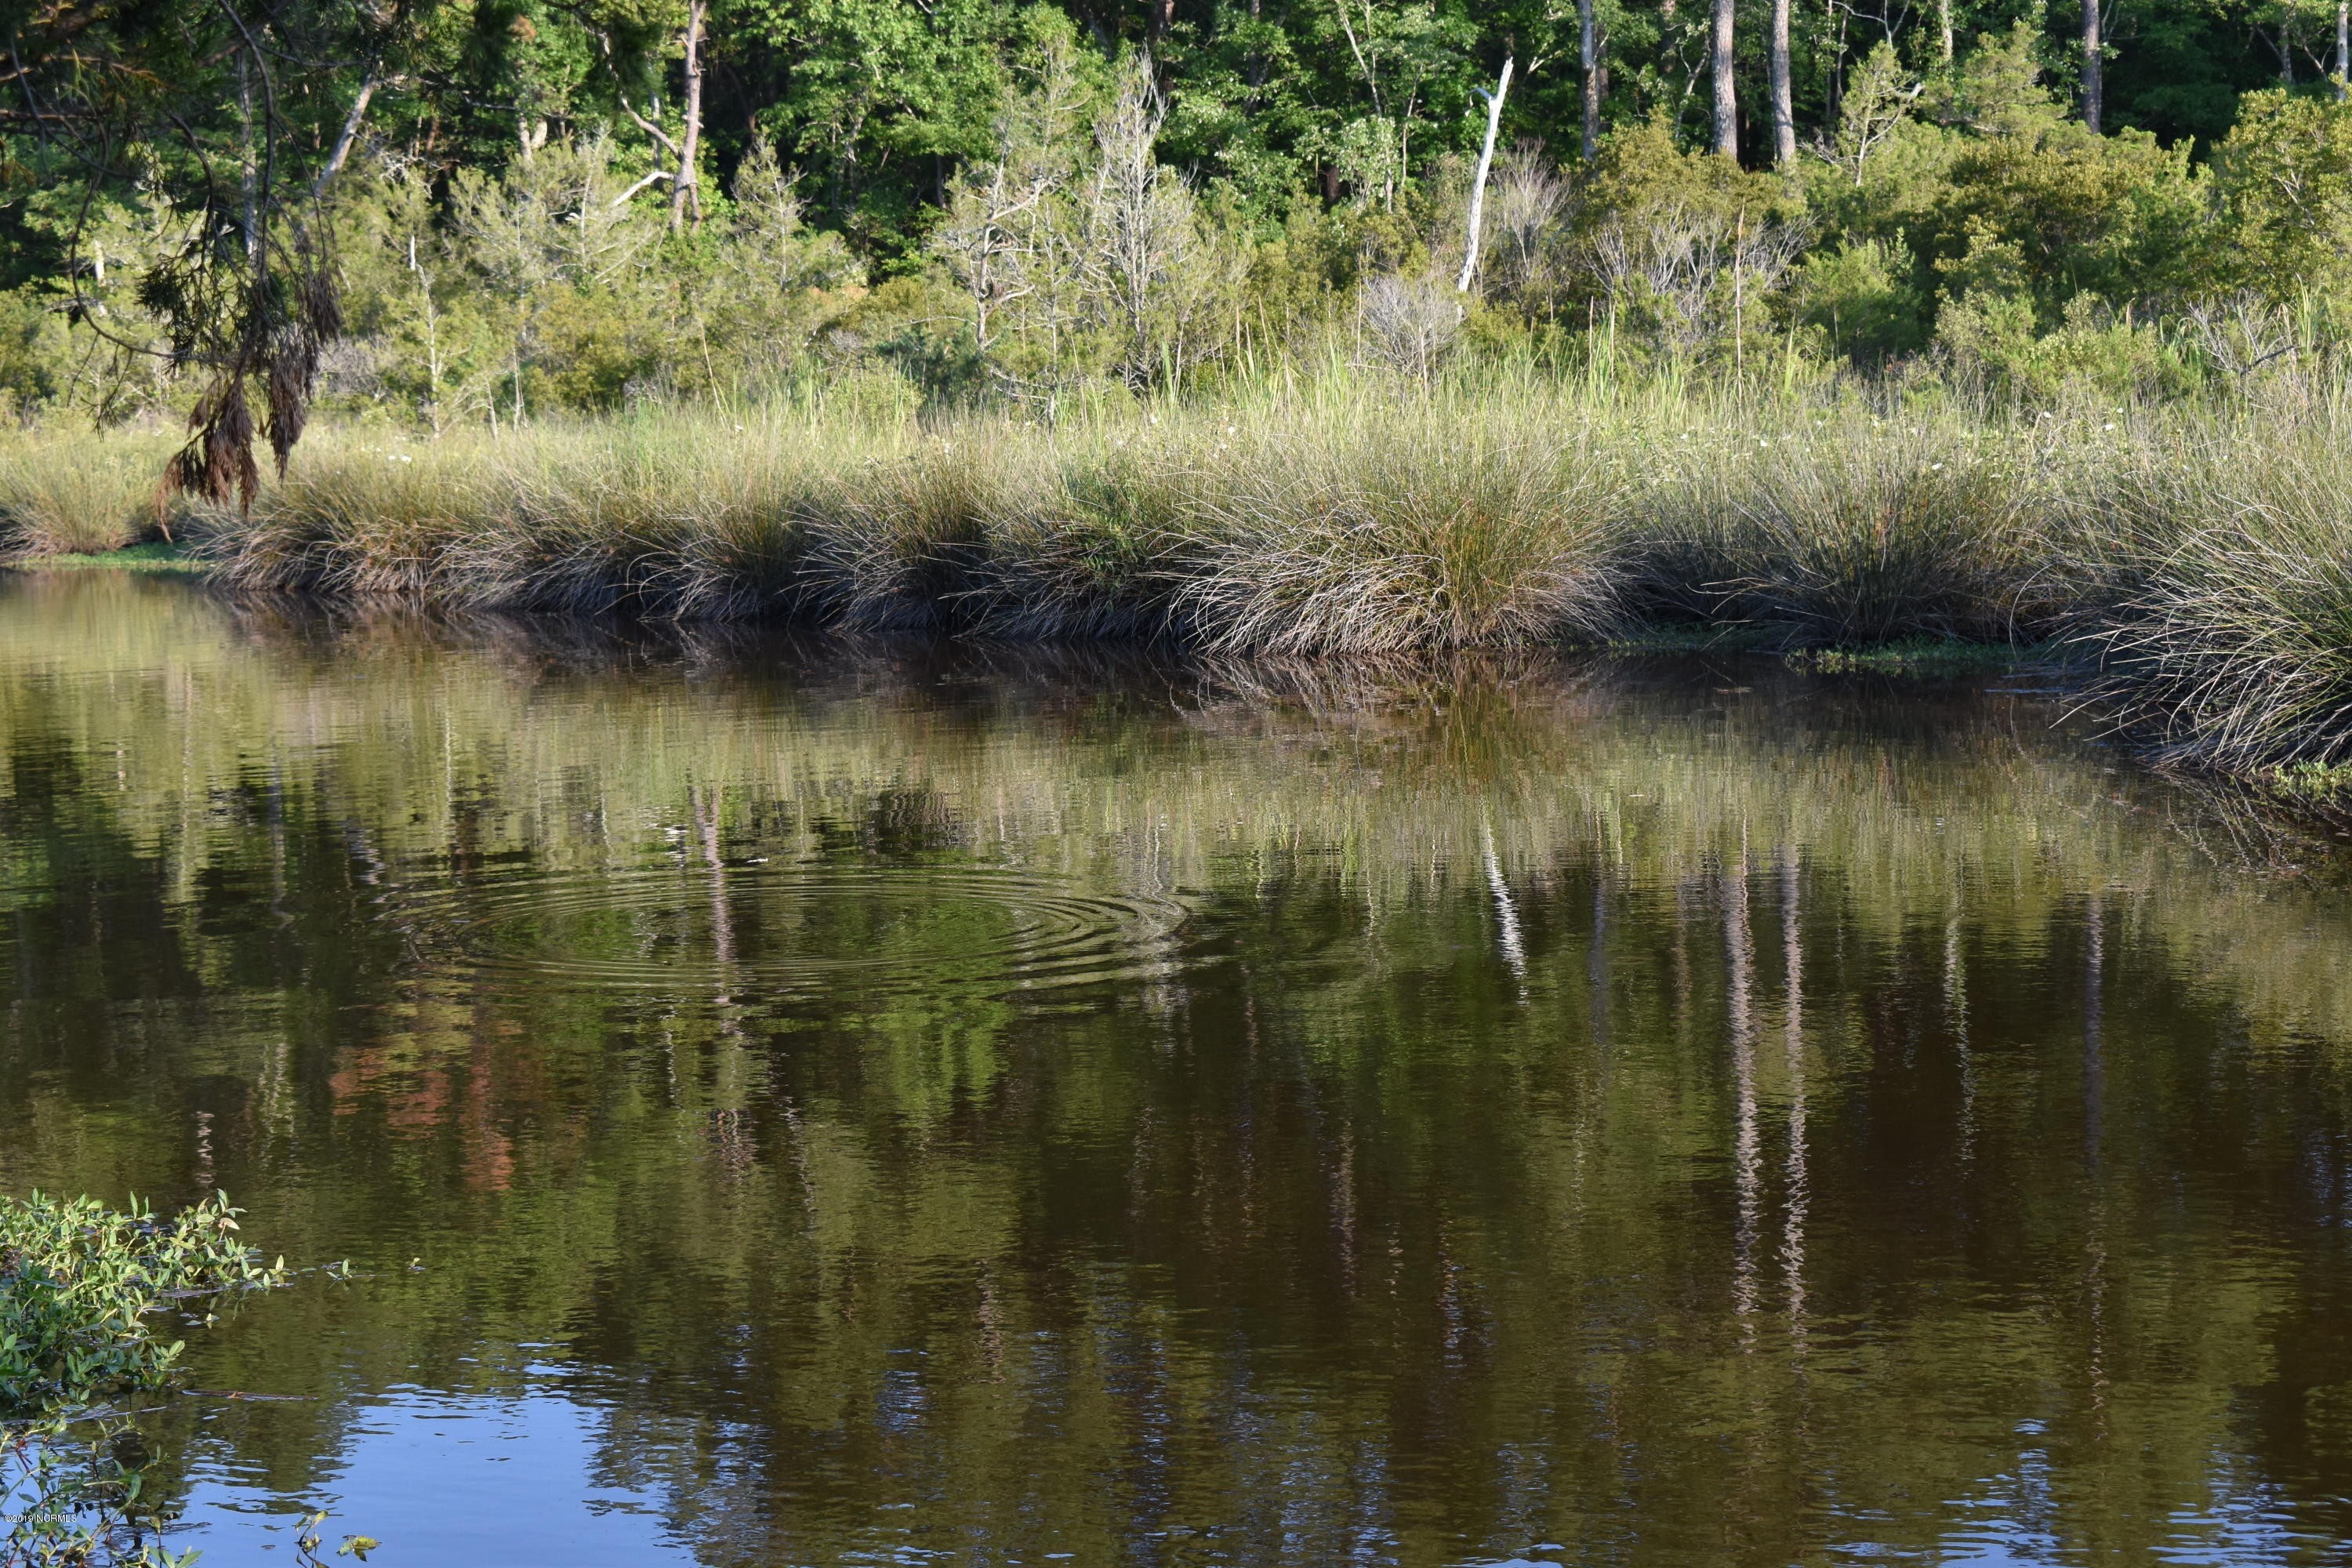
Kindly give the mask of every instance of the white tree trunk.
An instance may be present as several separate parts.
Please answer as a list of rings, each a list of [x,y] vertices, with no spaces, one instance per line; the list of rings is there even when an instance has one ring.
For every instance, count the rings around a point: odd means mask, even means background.
[[[1498,77],[1497,87],[1488,98],[1487,123],[1470,201],[1465,260],[1457,280],[1457,292],[1465,292],[1470,289],[1479,260],[1484,198],[1498,132],[1499,121],[1515,69],[1515,59],[1507,55]]]
[[[1790,47],[1790,0],[1773,0],[1770,22],[1769,75],[1775,163],[1784,170],[1793,168],[1798,154],[1794,125]]]
[[[1582,110],[1582,157],[1589,162],[1597,155],[1600,127],[1601,84],[1600,45],[1594,0],[1578,0]]]
[[[345,164],[378,83],[377,76],[372,69],[363,79],[330,155],[313,187],[314,199],[323,195],[330,184]]]
[[[1733,0],[1713,0],[1711,28],[1711,69],[1713,94],[1713,151],[1736,160],[1738,154],[1737,98],[1735,78],[1735,11]]]
[[[2101,131],[2103,113],[2103,21],[2100,0],[2082,0],[2083,60],[2083,110],[2085,125],[2095,132]]]

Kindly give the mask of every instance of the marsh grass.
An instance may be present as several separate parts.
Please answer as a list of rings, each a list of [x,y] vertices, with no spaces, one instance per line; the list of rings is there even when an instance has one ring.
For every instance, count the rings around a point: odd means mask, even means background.
[[[2063,642],[2100,662],[2120,721],[2173,756],[2234,768],[2352,755],[2352,426],[2343,389],[2301,385],[2214,404],[2022,410],[1826,384],[1759,394],[1667,376],[1635,384],[1561,382],[1517,373],[1428,384],[1338,371],[1255,382],[1214,403],[1081,407],[1052,425],[986,413],[925,418],[906,404],[794,405],[732,413],[658,412],[421,443],[345,428],[315,437],[248,515],[217,510],[189,520],[232,584],[349,597],[427,597],[470,607],[628,613],[689,621],[780,616],[849,631],[947,633],[1016,640],[1156,639],[1223,654],[1364,656],[1560,641],[1653,647],[1660,639],[1840,655],[1893,645],[2011,647]],[[41,542],[113,537],[144,451],[113,447],[97,463],[74,441],[6,468],[5,492],[55,519]]]
[[[107,552],[154,537],[170,528],[178,511],[159,498],[160,474],[172,445],[163,438],[74,433],[0,439],[0,559]]]
[[[1638,531],[1635,594],[1655,618],[1761,627],[1790,647],[1865,647],[1910,638],[2005,642],[2051,612],[2033,592],[2038,558],[2031,531],[2032,501],[2044,481],[2028,450],[2013,440],[1979,441],[1948,419],[1936,426],[1849,422],[1837,426],[1691,446],[1675,454],[1654,513]]]
[[[1580,433],[1512,414],[1489,420],[1402,408],[1364,414],[1344,423],[1279,425],[1248,443],[1212,485],[1185,535],[1190,568],[1178,595],[1181,617],[1200,641],[1220,651],[1387,653],[1600,638],[1615,626],[1621,479],[1613,459]]]
[[[2352,760],[2352,461],[2340,416],[2287,426],[2245,424],[2141,453],[2114,488],[2113,532],[2134,568],[2119,577],[2105,623],[2086,634],[2105,657],[2107,694],[2128,722],[2169,759],[2236,770],[2305,765],[2325,768]]]
[[[986,559],[970,596],[970,626],[982,635],[1034,642],[1160,638],[1173,631],[1189,557],[1188,527],[1213,501],[1216,447],[1202,451],[1198,442],[1152,451],[1098,437],[1065,447],[1060,460],[1031,485],[1005,494],[988,521]]]

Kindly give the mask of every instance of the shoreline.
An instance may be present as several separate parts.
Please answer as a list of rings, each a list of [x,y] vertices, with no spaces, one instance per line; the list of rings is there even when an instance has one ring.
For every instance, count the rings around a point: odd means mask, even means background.
[[[2352,397],[2031,413],[1792,396],[1759,403],[1675,391],[1597,396],[1557,384],[1406,389],[1347,383],[1049,426],[1007,416],[876,420],[808,411],[663,413],[423,443],[353,427],[320,430],[247,511],[177,501],[165,518],[127,440],[44,438],[0,470],[0,515],[24,567],[168,573],[236,590],[499,611],[614,614],[685,623],[763,620],[849,633],[923,633],[989,641],[1160,644],[1217,656],[1373,657],[1514,646],[1781,654],[1822,673],[1963,674],[2057,660],[2141,755],[2179,771],[2272,781],[2296,797],[2340,795],[2352,764]],[[176,542],[105,552],[164,525]]]

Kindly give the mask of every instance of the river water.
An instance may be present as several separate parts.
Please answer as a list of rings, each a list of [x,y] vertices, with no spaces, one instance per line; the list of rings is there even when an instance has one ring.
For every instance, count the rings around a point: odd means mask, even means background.
[[[1204,668],[1129,655],[863,645],[301,612],[121,575],[61,574],[0,580],[0,1188],[234,1196],[250,1238],[299,1268],[352,1262],[188,1328],[191,1389],[142,1416],[208,1564],[286,1562],[300,1510],[383,1540],[378,1563],[2346,1563],[2352,1509],[2352,896],[2335,850],[2132,769],[2028,679],[1923,685],[1800,675],[1761,659]]]

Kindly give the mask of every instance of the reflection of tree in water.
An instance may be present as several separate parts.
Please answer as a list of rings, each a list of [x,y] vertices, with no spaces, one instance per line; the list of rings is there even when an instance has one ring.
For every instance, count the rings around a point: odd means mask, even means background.
[[[535,660],[514,631],[387,626],[253,641],[195,601],[139,597],[0,647],[7,1030],[0,1038],[0,1180],[172,1193],[194,1180],[193,1116],[208,1115],[212,1167],[292,1253],[349,1237],[427,1271],[272,1303],[205,1345],[206,1383],[336,1394],[405,1381],[496,1394],[556,1384],[602,1409],[610,1476],[659,1486],[706,1556],[739,1563],[921,1547],[982,1558],[1068,1549],[1084,1561],[1436,1559],[1570,1541],[1596,1559],[1797,1560],[1854,1538],[1931,1552],[1979,1498],[2088,1550],[2142,1555],[2221,1486],[2273,1485],[2305,1528],[2332,1531],[2352,1463],[2341,1226],[2344,1136],[2342,912],[2273,880],[2252,883],[2141,825],[2094,757],[2035,741],[2011,710],[1951,695],[1792,697],[1773,674],[1566,673],[1527,659],[1346,675],[1056,666],[1049,656],[858,649],[841,657],[590,644]],[[1139,964],[1092,983],[1023,988],[988,927],[894,884],[824,902],[786,896],[779,865],[1005,872],[1103,899],[1181,898],[1193,912]],[[676,984],[609,988],[457,965],[417,945],[416,900],[657,878],[652,915],[535,910],[553,945],[671,968]],[[332,1398],[233,1413],[237,1452],[292,1491],[316,1480],[347,1407]],[[759,983],[782,949],[873,959],[811,990]]]

